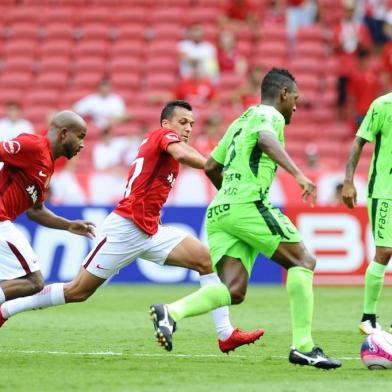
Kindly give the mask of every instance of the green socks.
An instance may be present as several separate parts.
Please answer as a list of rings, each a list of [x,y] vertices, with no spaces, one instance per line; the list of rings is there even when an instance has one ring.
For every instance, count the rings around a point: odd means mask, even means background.
[[[208,312],[216,308],[229,305],[231,304],[231,297],[228,288],[222,283],[203,286],[195,292],[167,306],[170,315],[176,322],[184,318],[200,315]]]
[[[311,334],[313,311],[313,271],[302,267],[290,267],[288,271],[286,286],[289,297],[291,312],[292,325],[293,345],[296,349],[302,352],[308,352],[312,350],[314,346]]]
[[[374,261],[373,261],[368,265],[365,276],[364,301],[364,313],[369,314],[376,314],[378,300],[379,300],[383,286],[384,281],[384,277],[387,266]]]

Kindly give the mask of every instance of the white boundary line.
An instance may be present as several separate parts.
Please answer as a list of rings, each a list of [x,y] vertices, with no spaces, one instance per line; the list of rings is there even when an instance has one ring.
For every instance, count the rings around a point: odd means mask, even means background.
[[[261,358],[261,355],[242,355],[234,354],[230,355],[218,354],[183,354],[161,353],[163,354],[155,353],[130,353],[106,351],[102,352],[78,352],[56,351],[34,350],[0,350],[0,353],[19,354],[37,354],[73,356],[123,356],[146,357],[165,357],[188,358],[257,358]],[[341,357],[338,359],[345,360],[360,360],[360,357]],[[277,359],[287,359],[287,356],[273,356],[270,358]]]

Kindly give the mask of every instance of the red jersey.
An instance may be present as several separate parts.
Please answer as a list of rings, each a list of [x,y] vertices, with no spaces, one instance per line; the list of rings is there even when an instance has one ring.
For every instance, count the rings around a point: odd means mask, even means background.
[[[160,128],[149,133],[140,145],[137,157],[130,166],[127,184],[124,197],[113,211],[126,218],[130,219],[139,227],[148,234],[152,235],[157,232],[161,210],[175,181],[179,171],[179,162],[174,159],[167,151],[169,144],[181,141],[175,131],[165,128]]]
[[[0,161],[5,163],[0,171],[0,221],[13,220],[19,215],[27,210],[35,203],[44,201],[49,182],[54,170],[54,161],[51,153],[49,141],[46,137],[24,133],[14,139],[7,141],[0,142]]]

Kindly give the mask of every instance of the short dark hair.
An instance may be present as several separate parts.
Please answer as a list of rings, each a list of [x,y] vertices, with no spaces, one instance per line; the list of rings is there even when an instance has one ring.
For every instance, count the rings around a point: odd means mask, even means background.
[[[176,107],[180,107],[190,111],[192,111],[192,107],[188,102],[181,100],[175,100],[168,102],[162,110],[161,113],[160,118],[160,122],[162,125],[163,120],[171,118]]]
[[[287,88],[291,93],[295,80],[294,76],[286,69],[282,68],[272,68],[264,77],[261,84],[261,95],[262,99],[269,98],[275,98],[283,88]]]

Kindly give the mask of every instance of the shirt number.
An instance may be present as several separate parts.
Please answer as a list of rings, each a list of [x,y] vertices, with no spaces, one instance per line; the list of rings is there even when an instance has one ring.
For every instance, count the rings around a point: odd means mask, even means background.
[[[131,192],[131,188],[134,181],[137,177],[141,174],[144,161],[144,158],[138,158],[132,162],[130,166],[135,165],[135,168],[133,174],[129,179],[125,190],[124,197],[128,197],[129,196]]]

